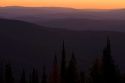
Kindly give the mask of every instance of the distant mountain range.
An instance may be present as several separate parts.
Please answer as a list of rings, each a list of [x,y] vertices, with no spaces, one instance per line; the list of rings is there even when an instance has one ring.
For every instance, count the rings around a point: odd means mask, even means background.
[[[56,7],[21,7],[11,6],[9,7],[0,7],[0,17],[3,18],[13,19],[25,21],[33,23],[40,25],[43,25],[48,27],[59,28],[73,30],[94,30],[117,31],[125,31],[125,9],[103,10],[81,9],[66,8]]]
[[[109,36],[111,40],[112,54],[112,55],[115,60],[116,64],[118,64],[123,73],[125,69],[125,50],[124,52],[125,46],[125,33],[121,32],[97,31],[74,31],[59,29],[55,29],[42,26],[38,26],[38,25],[26,22],[14,20],[0,19],[0,57],[13,64],[13,66],[15,70],[13,71],[18,71],[23,70],[20,68],[25,68],[29,73],[30,69],[31,71],[33,66],[39,69],[40,72],[42,69],[42,65],[45,64],[47,65],[48,72],[51,68],[51,64],[53,60],[55,54],[59,55],[58,56],[59,64],[60,62],[61,50],[62,46],[62,42],[64,39],[65,43],[65,46],[67,54],[67,57],[71,57],[71,54],[73,50],[75,54],[81,70],[85,71],[90,68],[90,67],[93,63],[96,57],[100,57],[102,54],[103,49],[106,44],[106,37]]]
[[[26,18],[27,16],[32,17],[37,17],[35,18],[41,17],[43,20],[43,17],[47,19],[47,18],[50,19],[55,19],[59,18],[57,19],[64,18],[79,18],[94,19],[120,19],[125,20],[125,14],[124,16],[125,10],[125,9],[108,10],[100,10],[96,9],[98,10],[86,9],[75,9],[71,8],[55,7],[21,7],[12,6],[8,7],[0,7],[0,16],[11,18],[17,18],[21,17],[19,18],[23,17]]]

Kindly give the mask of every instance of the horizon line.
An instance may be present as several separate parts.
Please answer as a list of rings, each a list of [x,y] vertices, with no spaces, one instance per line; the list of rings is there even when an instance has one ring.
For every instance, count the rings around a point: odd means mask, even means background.
[[[16,6],[0,6],[0,7],[4,7],[2,8],[7,7],[18,7],[31,8],[66,8],[70,9],[83,10],[81,9],[86,10],[118,10],[125,9],[124,7],[122,8],[79,8],[69,7],[55,6],[18,6],[14,5]]]

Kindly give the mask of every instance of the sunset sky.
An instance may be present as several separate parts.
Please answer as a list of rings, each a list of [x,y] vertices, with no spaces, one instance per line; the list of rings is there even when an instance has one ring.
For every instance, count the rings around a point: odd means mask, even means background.
[[[125,8],[125,0],[0,0],[0,6],[30,6],[35,7],[33,6],[38,7],[70,7],[80,9],[112,9]]]

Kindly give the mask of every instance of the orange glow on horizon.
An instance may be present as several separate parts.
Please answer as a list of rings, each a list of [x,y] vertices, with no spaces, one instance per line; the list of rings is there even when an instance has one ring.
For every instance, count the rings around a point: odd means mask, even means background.
[[[68,7],[80,9],[112,9],[125,8],[125,0],[0,0],[0,6],[19,6],[34,7]]]

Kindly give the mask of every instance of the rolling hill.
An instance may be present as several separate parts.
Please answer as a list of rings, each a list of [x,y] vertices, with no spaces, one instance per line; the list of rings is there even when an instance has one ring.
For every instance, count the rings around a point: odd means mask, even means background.
[[[41,25],[45,25],[43,26],[58,28],[72,30],[87,31],[85,30],[98,31],[116,31],[125,32],[125,20],[98,20],[86,19],[82,19],[71,18],[67,19],[59,19],[46,22],[42,23],[38,22],[35,24]]]
[[[53,7],[21,7],[11,6],[9,7],[0,7],[0,17],[2,18],[13,19],[25,21],[37,24],[37,25],[49,27],[55,28],[59,28],[73,30],[95,30],[101,31],[99,30],[106,31],[125,31],[125,17],[124,12],[125,14],[125,9],[103,10],[96,10],[78,9],[69,8]]]

